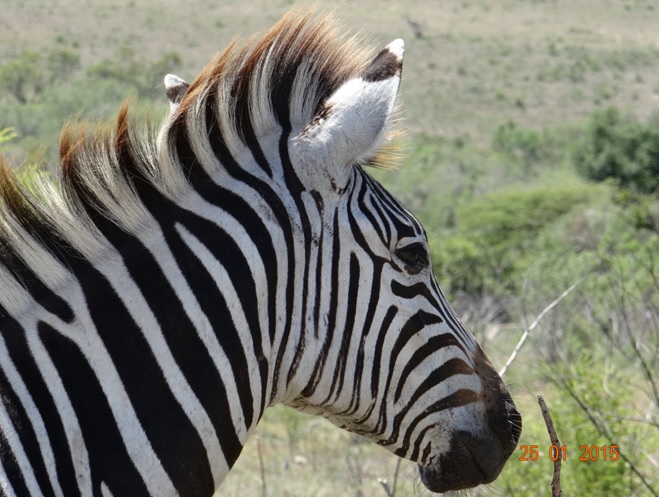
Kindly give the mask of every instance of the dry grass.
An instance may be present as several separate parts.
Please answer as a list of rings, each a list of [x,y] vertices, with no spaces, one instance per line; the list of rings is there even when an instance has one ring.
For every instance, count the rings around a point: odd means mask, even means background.
[[[381,487],[380,480],[393,481],[397,460],[392,454],[377,446],[336,428],[324,420],[303,415],[283,407],[275,407],[268,410],[255,435],[248,442],[240,458],[218,491],[218,495],[225,497],[333,497],[387,496],[385,490]],[[397,489],[397,496],[430,495],[423,487],[419,480],[416,465],[406,461],[401,467]]]
[[[383,45],[397,37],[403,37],[408,45],[403,90],[410,130],[445,136],[488,136],[494,126],[509,119],[537,128],[578,121],[598,106],[615,104],[644,113],[659,106],[659,75],[656,62],[659,55],[656,33],[659,9],[654,1],[632,0],[603,3],[599,0],[459,0],[395,2],[372,0],[357,3],[344,0],[339,3],[318,1],[320,6],[331,6],[342,12],[346,27],[362,31]],[[153,59],[169,51],[176,51],[185,59],[179,73],[188,80],[236,35],[247,37],[266,29],[294,4],[287,1],[223,1],[197,0],[183,4],[169,0],[116,0],[100,2],[85,0],[15,0],[3,2],[0,24],[0,45],[8,54],[22,46],[49,46],[57,37],[78,42],[84,67],[114,55],[118,47],[130,45]],[[417,39],[406,18],[420,25]]]

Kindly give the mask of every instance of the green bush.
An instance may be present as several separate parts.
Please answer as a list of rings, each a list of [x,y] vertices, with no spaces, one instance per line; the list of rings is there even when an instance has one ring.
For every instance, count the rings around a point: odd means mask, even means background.
[[[523,273],[530,257],[542,248],[538,243],[538,237],[544,229],[559,218],[572,210],[577,204],[587,201],[595,192],[586,185],[578,183],[569,185],[523,190],[505,190],[489,194],[458,207],[455,216],[455,228],[445,230],[431,239],[431,249],[434,267],[448,293],[463,292],[473,294],[509,292],[519,288],[523,280]]]
[[[154,97],[154,91],[162,92],[163,79],[166,74],[174,71],[181,63],[181,56],[175,52],[167,52],[156,61],[149,61],[137,56],[136,50],[125,45],[119,50],[114,59],[105,59],[99,63],[87,68],[87,75],[98,80],[114,81],[131,87],[141,97]]]
[[[20,104],[26,104],[36,99],[50,86],[70,78],[73,73],[80,65],[80,56],[76,50],[68,47],[57,47],[44,54],[40,52],[24,49],[20,55],[0,66],[0,85],[5,91],[5,95],[9,95]]]
[[[509,121],[505,124],[500,125],[495,129],[492,145],[493,150],[504,154],[510,159],[519,161],[527,171],[540,163],[556,163],[561,161],[561,148],[557,143],[557,138],[546,130],[540,131],[522,128],[513,121]]]
[[[572,159],[577,170],[588,179],[599,181],[611,178],[618,181],[621,186],[645,193],[652,193],[659,190],[659,115],[655,114],[645,123],[630,115],[624,114],[616,109],[611,108],[594,114],[584,134],[583,138],[576,146]]]

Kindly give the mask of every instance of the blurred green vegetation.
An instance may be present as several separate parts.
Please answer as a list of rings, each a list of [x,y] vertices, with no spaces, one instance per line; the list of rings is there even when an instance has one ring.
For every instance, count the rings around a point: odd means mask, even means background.
[[[5,145],[6,153],[18,164],[35,163],[48,163],[50,172],[56,173],[58,161],[58,137],[64,123],[68,120],[84,119],[91,120],[105,120],[114,114],[123,100],[133,100],[133,113],[141,117],[148,116],[158,121],[167,111],[163,80],[165,74],[175,71],[182,60],[176,52],[168,52],[152,61],[139,56],[136,50],[127,46],[119,48],[114,56],[85,68],[80,66],[76,45],[56,46],[43,54],[27,49],[0,65],[0,86],[8,91],[0,92],[0,126],[11,127],[15,133],[15,139]]]
[[[589,123],[585,134],[575,151],[573,159],[578,171],[587,178],[598,181],[609,179],[616,180],[621,186],[645,193],[652,193],[659,190],[659,114],[653,114],[647,122],[642,122],[630,113],[626,115],[614,107],[595,113]]]

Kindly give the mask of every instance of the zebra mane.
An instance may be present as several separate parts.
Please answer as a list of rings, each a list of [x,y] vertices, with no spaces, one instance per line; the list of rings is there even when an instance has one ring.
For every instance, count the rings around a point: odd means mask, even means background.
[[[114,126],[64,125],[60,141],[61,169],[59,187],[49,178],[37,175],[22,185],[0,157],[0,307],[16,308],[12,299],[28,298],[26,281],[38,280],[52,289],[69,276],[65,268],[69,257],[101,258],[108,243],[99,228],[99,223],[111,222],[129,233],[139,230],[149,216],[147,189],[170,199],[180,198],[196,177],[215,173],[225,167],[215,153],[220,147],[234,157],[259,148],[256,138],[280,131],[299,132],[313,118],[325,99],[344,82],[364,69],[373,54],[356,38],[343,37],[333,16],[312,11],[291,11],[262,37],[243,44],[234,41],[205,68],[191,84],[178,106],[167,118],[158,133],[151,125],[139,131],[129,117],[129,104],[121,105]]]

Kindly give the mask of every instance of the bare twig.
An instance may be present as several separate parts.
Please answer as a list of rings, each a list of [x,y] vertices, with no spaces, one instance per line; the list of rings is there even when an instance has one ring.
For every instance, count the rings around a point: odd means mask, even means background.
[[[648,365],[637,343],[637,338],[634,333],[629,324],[629,318],[626,311],[627,306],[625,302],[626,298],[624,291],[621,291],[620,296],[621,301],[619,307],[623,317],[624,328],[627,332],[629,341],[636,356],[643,372],[652,391],[655,405],[659,407],[659,389],[653,373],[654,369]]]
[[[402,459],[397,457],[396,467],[394,472],[393,483],[390,488],[386,479],[379,479],[378,482],[380,483],[387,495],[387,497],[395,497],[396,493],[397,482]]]
[[[552,309],[557,305],[575,289],[582,280],[579,280],[573,284],[556,299],[547,306],[543,310],[536,318],[534,321],[524,332],[508,360],[499,373],[502,378],[509,367],[515,359],[532,330],[536,328],[542,318]]]
[[[567,380],[561,378],[560,383],[565,390],[577,403],[581,409],[588,418],[591,423],[609,443],[615,443],[614,436],[608,427],[600,422],[590,408],[572,387]],[[644,486],[651,492],[654,497],[659,497],[659,493],[655,490],[645,476],[636,466],[626,454],[625,452],[619,449],[619,456],[639,478]]]
[[[265,475],[265,468],[263,460],[261,438],[258,436],[256,440],[257,444],[257,449],[259,464],[260,473],[261,481],[261,497],[267,497],[267,487]]]
[[[562,493],[560,486],[560,476],[561,464],[560,449],[561,447],[560,442],[554,427],[552,419],[543,397],[539,395],[537,398],[549,435],[552,445],[558,452],[554,460],[554,465],[551,485],[552,493],[552,497],[560,497]]]

